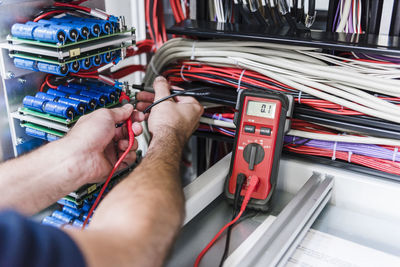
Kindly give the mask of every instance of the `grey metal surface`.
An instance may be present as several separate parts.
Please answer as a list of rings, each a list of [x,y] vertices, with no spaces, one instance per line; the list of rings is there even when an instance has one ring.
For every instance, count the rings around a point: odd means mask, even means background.
[[[254,245],[247,255],[239,261],[234,263],[234,266],[277,266],[302,230],[304,229],[310,219],[333,187],[333,177],[322,178],[320,174],[314,173],[304,186],[300,190],[279,215],[272,225]]]
[[[19,120],[15,119],[10,116],[10,112],[15,112],[21,104],[24,96],[28,94],[34,94],[38,89],[43,80],[44,74],[16,68],[8,54],[8,49],[0,49],[0,73],[1,79],[0,88],[2,92],[0,95],[0,162],[24,153],[32,149],[41,144],[38,140],[34,140],[24,133],[24,129],[20,127]],[[33,15],[39,12],[42,7],[53,4],[53,0],[0,0],[0,42],[4,42],[10,33],[11,26],[15,23],[23,23],[31,19]],[[88,6],[104,9],[104,0],[93,0],[88,2]]]

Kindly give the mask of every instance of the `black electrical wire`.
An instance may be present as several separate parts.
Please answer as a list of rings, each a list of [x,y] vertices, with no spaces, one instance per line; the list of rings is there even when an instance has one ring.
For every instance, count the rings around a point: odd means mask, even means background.
[[[393,36],[400,36],[400,1],[396,0],[394,3],[392,14],[392,19],[390,29],[390,35]]]
[[[245,175],[241,173],[237,176],[236,183],[236,184],[234,196],[234,200],[232,212],[232,220],[236,217],[239,209],[240,195],[243,186],[246,179]],[[227,257],[229,252],[230,240],[232,230],[233,226],[232,225],[228,227],[227,232],[225,246],[224,252],[220,262],[220,267],[222,267],[223,264]]]
[[[368,29],[368,33],[377,34],[379,34],[381,17],[380,14],[382,10],[383,4],[383,0],[370,0],[370,12],[371,12],[369,24]]]
[[[315,0],[309,0],[308,3],[308,15],[310,16],[314,16],[315,12],[315,4],[316,6]]]
[[[147,113],[156,105],[167,100],[177,96],[203,96],[211,94],[209,93],[211,92],[207,91],[204,90],[208,90],[208,88],[200,87],[202,88],[197,88],[185,90],[173,90],[174,93],[170,95],[156,101],[147,107],[143,112],[144,114]],[[197,92],[199,91],[203,91],[204,92]]]

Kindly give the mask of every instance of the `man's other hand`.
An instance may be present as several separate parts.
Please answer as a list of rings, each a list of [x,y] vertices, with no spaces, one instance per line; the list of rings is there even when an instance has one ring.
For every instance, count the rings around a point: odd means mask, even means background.
[[[199,123],[199,120],[203,112],[203,108],[195,98],[186,96],[177,96],[156,105],[151,109],[148,124],[149,130],[155,139],[162,138],[167,135],[172,135],[177,137],[182,144],[186,141],[197,128]],[[155,94],[147,92],[139,92],[136,98],[140,101],[137,105],[137,109],[142,111],[152,102],[170,95],[170,87],[166,79],[160,76],[156,78],[153,85]]]
[[[75,166],[78,168],[86,168],[87,177],[83,178],[88,183],[102,182],[105,179],[118,159],[128,147],[128,133],[125,123],[122,127],[116,128],[116,124],[124,123],[131,115],[134,122],[132,127],[136,137],[142,133],[142,128],[139,122],[143,121],[144,117],[143,113],[133,110],[133,105],[127,104],[122,107],[111,109],[100,109],[93,112],[80,118],[74,127],[67,135],[64,139],[68,139],[71,146],[75,146],[85,157],[85,162],[81,162],[80,166]],[[136,150],[138,146],[137,140],[135,140],[133,148],[123,161],[121,168],[125,167],[133,163],[136,159]]]

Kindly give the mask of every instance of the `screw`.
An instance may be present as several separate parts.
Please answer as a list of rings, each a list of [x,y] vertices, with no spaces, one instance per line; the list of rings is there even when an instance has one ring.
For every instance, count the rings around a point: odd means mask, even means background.
[[[18,137],[16,141],[18,146],[19,145],[20,145],[24,143],[25,142],[24,138],[20,137]]]
[[[10,71],[6,73],[6,77],[7,79],[11,79],[15,78],[15,74],[12,72]]]

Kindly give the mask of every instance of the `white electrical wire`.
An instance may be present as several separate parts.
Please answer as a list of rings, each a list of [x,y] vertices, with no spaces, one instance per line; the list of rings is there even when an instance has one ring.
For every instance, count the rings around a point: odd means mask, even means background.
[[[145,79],[146,85],[150,85],[156,76],[156,72],[160,72],[168,65],[179,61],[184,61],[194,57],[197,62],[217,66],[234,67],[252,70],[283,83],[295,89],[314,96],[363,113],[372,116],[395,122],[400,123],[400,108],[396,105],[392,104],[373,95],[369,92],[400,97],[400,81],[391,77],[400,77],[400,66],[395,64],[378,64],[339,57],[334,55],[320,53],[318,49],[247,41],[216,40],[210,41],[196,41],[195,49],[193,49],[193,40],[174,38],[161,47],[153,57],[151,63],[156,69],[147,68]]]
[[[341,19],[336,31],[337,32],[343,32],[347,24],[349,15],[350,14],[351,4],[352,0],[344,0],[342,2],[344,1],[343,10],[343,12],[341,8]]]
[[[312,139],[328,141],[345,142],[353,143],[370,144],[382,145],[395,146],[400,146],[400,140],[385,138],[372,137],[368,137],[349,135],[338,135],[326,134],[314,133],[298,130],[289,130],[288,135],[305,138]],[[224,127],[229,128],[236,129],[236,126],[232,123],[214,119],[203,117],[201,117],[200,122],[203,123],[213,126]]]
[[[382,145],[395,146],[400,146],[400,140],[384,138],[370,137],[365,137],[346,135],[334,135],[326,134],[314,133],[298,130],[291,130],[286,134],[289,135],[305,138],[312,139],[337,142],[347,142],[351,143],[370,144]]]
[[[201,117],[200,120],[201,123],[205,123],[206,124],[218,126],[220,127],[233,128],[233,129],[237,127],[232,123],[224,121],[208,118],[205,117]]]

